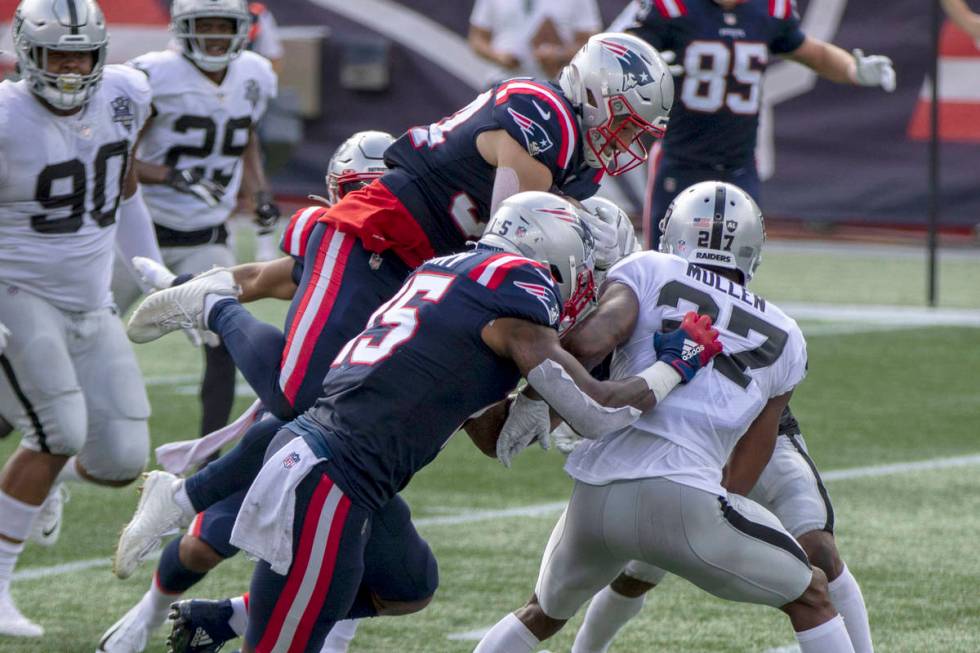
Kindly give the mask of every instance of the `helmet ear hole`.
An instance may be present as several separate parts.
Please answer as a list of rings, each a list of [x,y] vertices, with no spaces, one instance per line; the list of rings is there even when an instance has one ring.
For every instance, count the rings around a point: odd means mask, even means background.
[[[594,108],[598,108],[598,102],[595,97],[591,89],[586,89],[586,102],[589,107]]]
[[[560,284],[565,283],[563,276],[559,267],[554,264],[550,264],[550,271],[553,278]]]

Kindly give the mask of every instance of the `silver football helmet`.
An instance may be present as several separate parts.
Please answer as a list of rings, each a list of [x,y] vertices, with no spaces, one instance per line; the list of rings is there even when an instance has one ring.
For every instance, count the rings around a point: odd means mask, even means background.
[[[611,175],[619,175],[640,165],[647,157],[647,149],[640,139],[644,133],[660,138],[664,133],[674,96],[673,79],[666,64],[654,48],[637,37],[622,33],[601,33],[591,37],[561,72],[558,81],[563,93],[578,110],[585,141],[583,150],[586,162],[593,168],[602,168]]]
[[[478,244],[517,254],[542,263],[550,269],[552,277],[558,286],[563,304],[560,332],[564,332],[595,305],[596,297],[594,277],[594,245],[592,235],[575,206],[557,195],[538,191],[528,191],[513,195],[502,202],[488,223]]]
[[[328,204],[334,205],[349,192],[361,187],[382,176],[388,169],[383,158],[384,151],[396,140],[390,133],[378,131],[362,131],[354,134],[338,147],[329,161],[326,177],[327,195]]]
[[[23,0],[17,7],[13,22],[13,36],[19,67],[32,92],[57,109],[68,110],[83,106],[92,96],[101,80],[106,57],[108,38],[106,23],[101,9],[94,0]],[[90,52],[93,60],[91,72],[85,74],[60,74],[47,71],[48,55],[51,51]]]
[[[247,45],[251,19],[246,0],[174,0],[171,9],[171,30],[181,46],[183,54],[204,71],[217,72],[227,67],[231,61],[240,55]],[[196,22],[198,18],[223,18],[233,22],[233,32],[228,35],[208,33],[197,33]],[[208,54],[205,42],[214,39],[228,39],[228,46],[223,54]]]
[[[756,202],[742,189],[732,184],[718,181],[707,181],[690,186],[677,195],[668,208],[660,226],[661,232],[660,251],[677,255],[693,263],[738,270],[743,275],[743,284],[748,284],[761,262],[765,233],[763,216]]]

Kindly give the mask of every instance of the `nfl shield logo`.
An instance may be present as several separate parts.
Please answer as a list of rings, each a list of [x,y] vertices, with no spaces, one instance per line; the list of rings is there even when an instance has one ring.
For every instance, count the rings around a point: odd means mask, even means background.
[[[283,464],[286,469],[289,469],[299,462],[301,458],[299,454],[295,452],[291,452],[290,454],[286,456],[283,460]]]

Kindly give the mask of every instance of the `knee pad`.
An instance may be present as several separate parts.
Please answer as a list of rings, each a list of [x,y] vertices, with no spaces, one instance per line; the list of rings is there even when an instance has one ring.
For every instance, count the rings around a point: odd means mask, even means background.
[[[82,468],[94,479],[113,482],[132,481],[139,477],[147,464],[149,453],[149,436],[147,422],[141,419],[110,419],[93,424],[91,428],[94,435],[79,453],[78,460]]]
[[[84,447],[88,430],[86,406],[82,392],[79,390],[45,400],[48,406],[35,406],[41,432],[25,437],[25,444],[30,448],[58,455],[70,456],[79,453]]]

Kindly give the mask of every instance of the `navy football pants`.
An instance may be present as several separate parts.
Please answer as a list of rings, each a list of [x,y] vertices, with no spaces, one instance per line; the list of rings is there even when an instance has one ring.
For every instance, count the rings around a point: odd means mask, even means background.
[[[757,171],[754,165],[734,170],[718,170],[708,167],[693,167],[689,164],[674,161],[665,155],[656,167],[651,166],[651,175],[655,175],[652,197],[645,198],[648,206],[644,213],[643,231],[645,248],[654,250],[658,248],[661,234],[660,223],[670,204],[680,191],[698,182],[715,180],[731,183],[743,189],[760,204],[761,189]]]
[[[388,601],[411,602],[431,597],[438,584],[437,562],[427,543],[420,537],[411,521],[407,504],[397,495],[377,511],[354,504],[333,480],[333,464],[328,460],[314,467],[296,489],[292,563],[286,576],[274,573],[266,562],[260,560],[253,574],[250,592],[247,640],[261,653],[285,646],[281,650],[318,652],[334,623],[345,618],[359,618],[376,615],[373,596]]]

